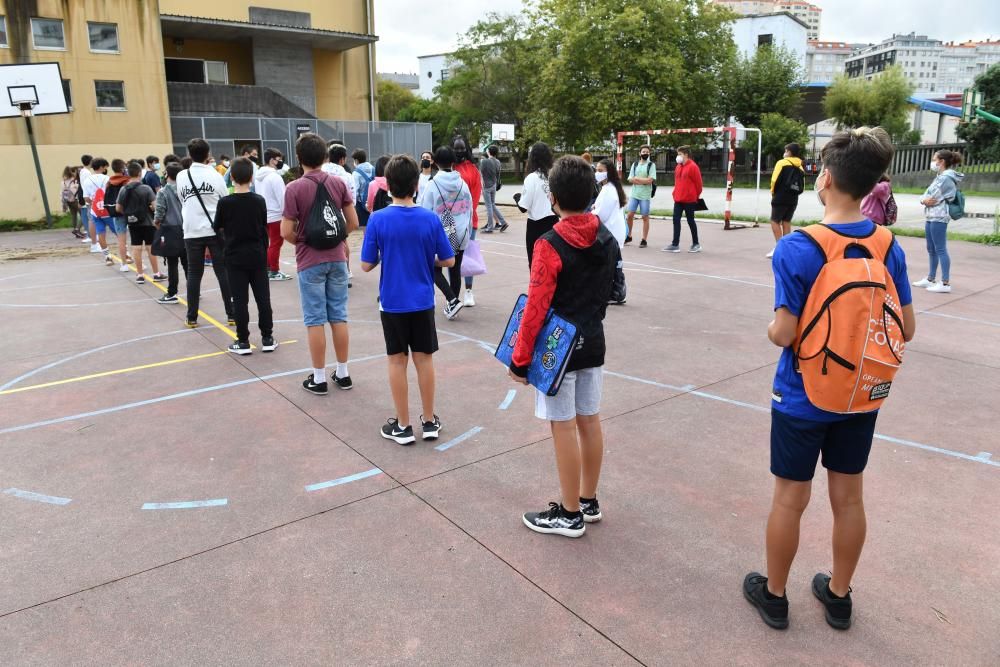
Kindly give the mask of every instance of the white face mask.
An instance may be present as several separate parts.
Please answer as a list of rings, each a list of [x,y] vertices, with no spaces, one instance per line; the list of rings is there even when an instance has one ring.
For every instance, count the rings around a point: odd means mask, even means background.
[[[608,173],[599,171],[595,173],[595,178],[597,183],[602,183],[606,181],[608,177]]]
[[[820,178],[826,171],[821,171],[817,178],[815,182],[815,190],[817,198],[820,204],[825,207],[825,202],[821,194],[825,187],[821,188],[820,185]]]
[[[681,155],[677,155],[679,156],[676,156],[675,160],[677,164],[683,164],[685,160],[684,159]]]
[[[930,165],[930,169],[935,172],[938,172],[942,169],[937,161],[932,161]]]

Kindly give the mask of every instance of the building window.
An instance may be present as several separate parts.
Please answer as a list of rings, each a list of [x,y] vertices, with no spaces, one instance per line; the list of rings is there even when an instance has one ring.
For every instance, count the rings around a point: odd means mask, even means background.
[[[773,43],[773,34],[759,34],[758,37],[758,43],[757,41],[758,48],[762,46],[771,46]]]
[[[65,50],[65,42],[63,25],[63,21],[59,19],[54,19],[32,18],[30,22],[31,26],[33,45],[35,49],[47,50]]]
[[[70,80],[66,79],[62,79],[62,86],[67,107],[71,110],[73,107],[71,89]]]
[[[100,110],[125,110],[124,81],[109,81],[95,80],[95,90],[97,102],[97,108]]]
[[[209,84],[228,84],[228,67],[226,62],[222,61],[205,61],[205,81]]]
[[[9,46],[7,34],[6,23],[6,17],[0,14],[0,48],[8,48]]]
[[[102,23],[88,22],[90,49],[92,52],[105,53],[119,53],[119,45],[117,25],[112,23]]]

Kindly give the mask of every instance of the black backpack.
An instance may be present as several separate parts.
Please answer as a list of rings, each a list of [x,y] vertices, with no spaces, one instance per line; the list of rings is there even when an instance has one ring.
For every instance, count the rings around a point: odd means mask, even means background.
[[[115,217],[120,216],[117,212],[116,205],[118,197],[123,185],[113,185],[109,183],[105,186],[104,201],[104,205],[108,215]]]
[[[783,170],[787,175],[782,178],[782,185],[786,191],[797,196],[801,194],[804,190],[804,173],[801,169],[788,164]]]
[[[347,232],[346,223],[341,210],[332,200],[326,186],[326,175],[324,174],[321,181],[316,182],[316,192],[311,210],[305,222],[304,241],[309,247],[319,250],[327,250],[332,249],[347,239]]]
[[[378,189],[373,199],[373,203],[372,212],[380,210],[392,204],[391,196],[386,190]]]
[[[146,222],[149,215],[148,207],[144,205],[142,200],[135,195],[136,191],[142,186],[141,182],[124,186],[124,195],[122,203],[122,211],[121,215],[129,225]]]

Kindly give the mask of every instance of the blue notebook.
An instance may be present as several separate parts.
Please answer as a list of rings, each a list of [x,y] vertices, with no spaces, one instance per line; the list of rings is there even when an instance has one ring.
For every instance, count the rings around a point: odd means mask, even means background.
[[[527,376],[528,383],[549,396],[555,396],[559,389],[572,354],[579,340],[579,333],[576,325],[558,315],[554,310],[550,309],[537,338]],[[501,340],[494,356],[506,366],[510,365],[527,299],[527,295],[521,294],[517,300]]]

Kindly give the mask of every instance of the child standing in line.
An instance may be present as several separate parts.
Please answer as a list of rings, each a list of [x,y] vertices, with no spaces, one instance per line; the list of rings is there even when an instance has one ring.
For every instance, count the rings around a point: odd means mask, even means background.
[[[536,417],[550,421],[561,488],[561,503],[551,502],[548,510],[523,514],[523,521],[529,529],[541,533],[580,537],[585,533],[585,523],[600,521],[602,516],[596,495],[603,455],[603,438],[599,414],[602,393],[605,344],[603,321],[614,281],[618,243],[594,214],[584,213],[593,196],[594,172],[583,159],[575,156],[565,156],[556,161],[548,175],[552,206],[561,220],[535,242],[528,296],[509,371],[513,381],[525,384],[536,340],[550,308],[578,326],[583,342],[572,352],[564,379],[556,396],[536,393]]]
[[[415,161],[407,155],[396,155],[389,160],[384,171],[392,201],[390,205],[371,214],[364,238],[361,256],[363,271],[369,272],[381,263],[380,288],[380,314],[388,358],[389,379],[396,413],[381,429],[381,436],[402,445],[413,444],[415,437],[409,414],[407,374],[408,355],[411,351],[417,373],[423,412],[421,416],[422,436],[425,440],[438,438],[442,425],[434,410],[435,377],[432,356],[438,349],[434,312],[434,267],[449,267],[455,264],[454,253],[437,215],[414,204],[413,195],[417,188],[420,171]]]
[[[227,349],[234,354],[247,355],[253,353],[249,341],[249,289],[252,289],[258,310],[258,320],[262,341],[261,348],[263,352],[271,352],[278,346],[273,337],[273,316],[270,302],[267,257],[268,239],[267,204],[262,196],[249,191],[254,172],[253,165],[247,158],[240,157],[231,163],[230,175],[235,191],[219,201],[214,222],[215,231],[222,236],[229,284],[232,295],[236,326],[237,338]]]

